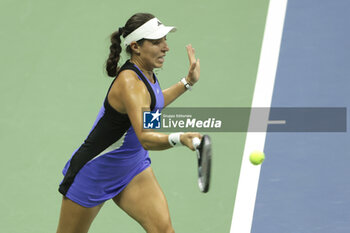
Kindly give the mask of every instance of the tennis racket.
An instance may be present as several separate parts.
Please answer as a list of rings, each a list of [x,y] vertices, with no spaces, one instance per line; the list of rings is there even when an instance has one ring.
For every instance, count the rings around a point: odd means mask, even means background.
[[[198,185],[201,192],[206,193],[207,193],[209,189],[210,179],[211,168],[212,150],[212,145],[210,137],[207,135],[203,135],[202,139],[201,141],[198,137],[192,139],[192,141],[193,145],[196,150],[197,157],[198,161]]]

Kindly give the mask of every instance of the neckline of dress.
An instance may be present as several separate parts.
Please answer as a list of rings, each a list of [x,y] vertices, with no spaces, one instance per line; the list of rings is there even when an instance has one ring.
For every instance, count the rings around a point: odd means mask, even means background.
[[[142,74],[148,81],[149,83],[155,85],[157,82],[157,80],[154,73],[153,71],[153,77],[154,83],[147,78],[147,77],[141,69],[134,63],[129,60],[129,62],[135,66]]]

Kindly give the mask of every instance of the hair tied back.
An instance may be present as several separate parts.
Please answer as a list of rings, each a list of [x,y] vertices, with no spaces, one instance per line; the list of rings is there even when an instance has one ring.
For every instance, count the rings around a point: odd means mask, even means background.
[[[119,27],[118,32],[119,35],[122,36],[124,32],[124,27]]]

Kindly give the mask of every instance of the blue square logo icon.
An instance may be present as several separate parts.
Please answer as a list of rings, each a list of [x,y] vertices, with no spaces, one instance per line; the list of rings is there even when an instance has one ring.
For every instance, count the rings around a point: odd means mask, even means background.
[[[143,114],[143,128],[146,129],[157,129],[161,128],[161,113],[159,113],[159,109],[156,111],[144,111]]]

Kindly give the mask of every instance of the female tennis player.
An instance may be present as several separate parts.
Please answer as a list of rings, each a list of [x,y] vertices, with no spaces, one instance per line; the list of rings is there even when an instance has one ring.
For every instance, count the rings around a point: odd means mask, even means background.
[[[106,64],[107,73],[114,79],[107,93],[104,103],[88,136],[82,145],[75,151],[63,170],[64,178],[60,184],[59,191],[63,196],[60,216],[57,233],[83,233],[88,232],[89,227],[101,208],[104,202],[111,199],[123,210],[140,224],[149,233],[167,233],[174,232],[171,222],[167,202],[150,166],[150,160],[148,150],[164,150],[180,145],[184,145],[193,150],[192,140],[194,137],[203,138],[199,133],[173,133],[168,135],[143,129],[143,111],[159,111],[171,103],[199,80],[200,70],[200,64],[191,45],[186,46],[190,64],[188,75],[169,88],[162,91],[153,69],[162,67],[169,48],[166,41],[166,35],[176,28],[163,25],[157,18],[150,14],[139,13],[132,16],[125,25],[111,35],[110,54]],[[121,50],[121,36],[131,59],[119,68],[118,66]]]

